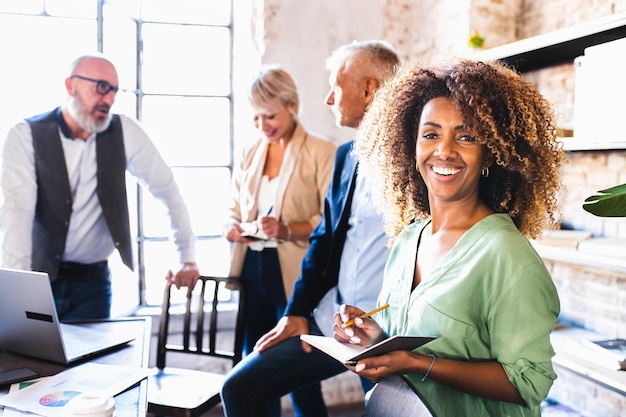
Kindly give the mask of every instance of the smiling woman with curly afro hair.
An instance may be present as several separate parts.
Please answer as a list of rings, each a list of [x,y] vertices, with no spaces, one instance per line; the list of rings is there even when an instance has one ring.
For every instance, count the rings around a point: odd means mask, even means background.
[[[387,231],[393,238],[407,225],[416,220],[428,217],[430,213],[427,190],[420,174],[415,168],[415,145],[421,112],[428,101],[438,96],[450,98],[460,109],[466,126],[473,134],[478,142],[484,144],[493,155],[494,162],[489,169],[489,175],[480,180],[480,197],[495,212],[509,214],[520,231],[527,237],[536,238],[544,228],[556,224],[558,211],[556,196],[560,185],[559,174],[563,153],[557,141],[551,106],[533,85],[511,69],[496,63],[462,61],[450,67],[403,69],[383,88],[379,90],[360,127],[355,146],[362,168],[372,172],[377,188],[379,202],[386,220]]]
[[[385,265],[383,284],[376,303],[388,306],[371,318],[363,318],[364,312],[356,306],[342,305],[335,318],[334,337],[341,342],[366,345],[397,335],[437,337],[412,351],[397,351],[360,360],[351,370],[382,385],[408,383],[435,416],[489,416],[540,417],[540,403],[546,398],[556,376],[552,364],[554,353],[550,340],[560,309],[558,293],[546,266],[527,238],[537,237],[546,226],[556,225],[558,212],[559,171],[565,155],[557,140],[551,107],[535,87],[516,72],[499,63],[462,60],[450,66],[402,70],[378,91],[359,129],[354,149],[385,219],[391,250]],[[393,416],[383,394],[378,395],[375,387],[366,406]],[[344,323],[355,318],[354,323],[346,328]]]

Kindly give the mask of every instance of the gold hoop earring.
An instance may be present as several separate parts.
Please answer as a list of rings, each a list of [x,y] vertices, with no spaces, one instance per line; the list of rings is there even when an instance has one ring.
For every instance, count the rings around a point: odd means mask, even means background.
[[[419,169],[419,165],[417,161],[416,160],[415,167],[417,172],[419,173],[420,171]]]
[[[487,177],[489,176],[489,167],[486,167],[481,169],[481,176],[486,178]]]

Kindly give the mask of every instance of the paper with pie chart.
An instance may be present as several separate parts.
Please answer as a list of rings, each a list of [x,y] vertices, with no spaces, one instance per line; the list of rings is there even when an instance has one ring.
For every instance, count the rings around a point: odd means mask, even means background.
[[[41,377],[34,379],[25,381],[11,384],[10,388],[9,393],[18,391],[27,387],[33,384],[42,381],[48,377]],[[3,409],[1,416],[4,417],[17,417],[32,416],[32,413],[23,412],[15,409],[5,408],[0,405],[0,409]],[[0,394],[0,397],[7,395],[5,392],[4,394]]]
[[[82,393],[93,391],[99,391],[113,397],[148,376],[151,371],[146,368],[130,367],[90,363],[86,363],[53,376],[41,379],[36,383],[19,390],[13,390],[5,396],[0,398],[0,405],[6,406],[5,411],[12,409],[24,412],[36,413],[42,416],[57,417],[62,417],[64,406],[74,397]]]

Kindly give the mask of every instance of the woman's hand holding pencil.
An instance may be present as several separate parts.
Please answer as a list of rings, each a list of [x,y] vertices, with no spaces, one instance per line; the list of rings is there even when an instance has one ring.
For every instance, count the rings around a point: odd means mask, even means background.
[[[371,311],[367,312],[353,306],[344,304],[340,306],[340,311],[334,315],[335,326],[334,329],[334,337],[341,342],[362,345],[369,345],[386,337],[384,332],[374,320],[368,318],[374,314],[389,307],[388,303]]]
[[[372,315],[381,311],[389,307],[389,304],[384,304],[386,305],[381,306],[370,311],[359,316],[357,317],[361,318],[364,318],[372,316]],[[351,319],[341,325],[341,328],[344,329],[348,327],[353,325],[355,321],[355,319]]]

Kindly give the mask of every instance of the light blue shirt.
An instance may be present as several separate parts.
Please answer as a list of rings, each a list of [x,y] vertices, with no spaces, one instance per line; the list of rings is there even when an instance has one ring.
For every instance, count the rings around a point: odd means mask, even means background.
[[[363,175],[359,173],[356,178],[355,188],[348,222],[349,226],[341,258],[338,280],[338,285],[329,291],[320,302],[314,312],[315,321],[325,336],[332,336],[333,314],[339,310],[339,302],[356,306],[365,311],[375,308],[377,298],[381,289],[385,264],[389,254],[388,237],[385,233],[382,216],[377,210],[373,201],[371,188]]]

